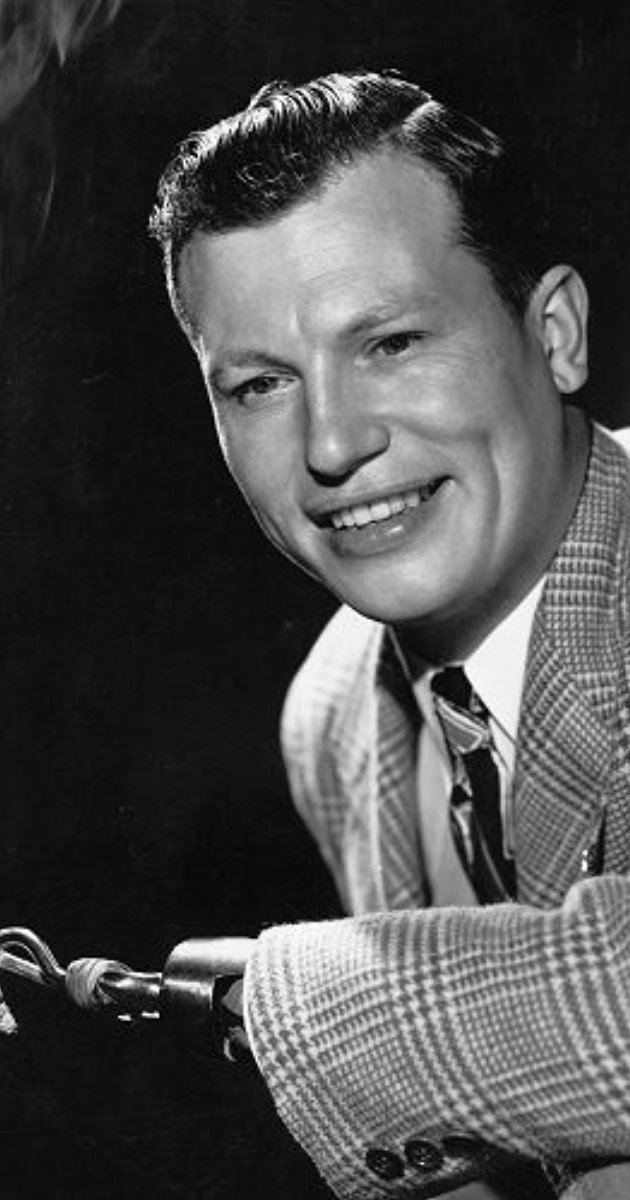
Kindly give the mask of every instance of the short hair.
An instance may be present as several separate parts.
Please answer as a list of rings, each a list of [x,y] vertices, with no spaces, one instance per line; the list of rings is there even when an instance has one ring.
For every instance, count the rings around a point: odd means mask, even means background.
[[[537,281],[550,263],[545,246],[548,221],[543,194],[524,165],[523,151],[509,153],[499,137],[473,119],[449,108],[394,71],[333,73],[298,86],[285,82],[268,83],[253,96],[245,109],[185,139],[163,174],[148,228],[162,248],[169,295],[180,322],[191,332],[178,286],[177,272],[181,251],[196,231],[214,235],[270,222],[301,202],[315,197],[359,158],[384,149],[399,151],[440,175],[457,202],[460,240],[488,267],[500,298],[521,316]]]

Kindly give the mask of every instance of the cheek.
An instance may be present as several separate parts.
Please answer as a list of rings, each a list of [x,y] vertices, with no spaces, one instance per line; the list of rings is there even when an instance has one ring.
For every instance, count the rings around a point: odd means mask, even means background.
[[[277,493],[277,489],[274,485],[274,478],[272,469],[262,470],[260,456],[243,454],[242,450],[236,451],[228,446],[226,450],[226,462],[233,478],[250,506],[258,512],[265,513],[273,509],[274,497]]]
[[[403,421],[418,432],[443,444],[473,442],[492,439],[498,422],[509,418],[509,386],[498,361],[483,359],[478,355],[452,351],[410,369],[391,389],[389,400]]]
[[[228,423],[222,422],[219,434],[220,442],[227,467],[244,498],[259,522],[274,541],[282,541],[284,530],[288,527],[292,499],[290,463],[287,458],[282,439],[265,439],[258,434],[229,427]]]
[[[262,470],[262,462],[268,462],[267,452],[261,448],[260,439],[252,437],[245,421],[236,421],[223,414],[221,408],[213,405],[213,412],[217,436],[225,462],[233,478],[247,498],[252,502],[259,493],[270,473]]]
[[[289,495],[297,450],[296,435],[289,418],[290,414],[278,408],[272,411],[233,410],[228,406],[213,405],[213,414],[218,438],[225,461],[236,482],[252,503],[268,505],[275,499],[280,502]]]

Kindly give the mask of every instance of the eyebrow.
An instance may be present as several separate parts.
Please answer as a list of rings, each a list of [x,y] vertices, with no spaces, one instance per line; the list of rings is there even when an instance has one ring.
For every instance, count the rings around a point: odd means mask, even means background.
[[[407,316],[412,316],[417,310],[435,308],[438,303],[437,297],[426,294],[415,293],[409,296],[402,296],[398,299],[375,304],[366,308],[343,329],[344,336],[355,336],[388,321],[401,319]]]
[[[364,309],[339,332],[343,338],[351,338],[375,328],[387,321],[400,319],[407,314],[412,315],[418,310],[434,308],[439,304],[436,296],[416,293],[399,299],[374,304]],[[209,384],[221,389],[225,374],[230,370],[256,369],[276,370],[283,365],[280,360],[262,351],[234,348],[211,369],[209,376]]]

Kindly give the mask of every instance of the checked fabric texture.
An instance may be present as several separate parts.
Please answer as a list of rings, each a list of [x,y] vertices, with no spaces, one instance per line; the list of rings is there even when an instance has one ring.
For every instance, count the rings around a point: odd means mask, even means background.
[[[413,864],[396,848],[410,845],[417,800],[414,755],[418,732],[404,702],[390,708],[384,721],[381,661],[389,643],[384,628],[343,607],[323,632],[292,686],[283,715],[282,743],[295,805],[315,837],[352,917],[337,922],[301,923],[266,930],[257,941],[246,973],[246,1003],[255,1057],[282,1119],[341,1200],[426,1200],[463,1183],[469,1164],[452,1155],[424,1182],[410,1169],[396,1182],[378,1181],[366,1165],[366,1150],[373,1145],[400,1154],[410,1137],[439,1141],[462,1133],[500,1154],[505,1151],[556,1166],[563,1200],[613,1198],[597,1187],[610,1159],[630,1160],[629,1074],[630,1052],[630,464],[630,430],[613,439],[595,426],[587,477],[575,516],[549,571],[532,632],[517,741],[513,790],[517,903],[426,909],[416,899],[423,882],[422,843]],[[630,1197],[630,1161],[612,1169],[626,1172]]]
[[[490,904],[514,898],[516,882],[513,861],[504,855],[499,773],[493,756],[493,744],[488,711],[472,688],[462,667],[450,666],[438,672],[431,681],[436,709],[452,759],[453,781],[450,799],[450,818],[454,844],[480,902]]]

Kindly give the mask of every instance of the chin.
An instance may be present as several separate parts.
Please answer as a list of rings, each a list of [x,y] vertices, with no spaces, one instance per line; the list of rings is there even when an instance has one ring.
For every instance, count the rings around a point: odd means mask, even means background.
[[[424,569],[421,573],[416,569],[415,578],[396,581],[394,573],[372,582],[371,586],[340,586],[332,589],[339,599],[366,617],[385,624],[425,626],[427,630],[441,627],[445,624],[460,623],[457,616],[464,617],[468,614],[478,579],[471,577],[466,580],[442,580],[442,586],[436,586],[441,582]],[[421,588],[418,578],[428,578],[434,586]]]
[[[386,589],[382,588],[377,595],[361,592],[339,589],[336,593],[338,599],[366,617],[385,624],[400,624],[411,623],[422,619],[425,614],[423,606],[418,604],[417,598],[414,602],[401,598],[393,597],[386,595]]]

